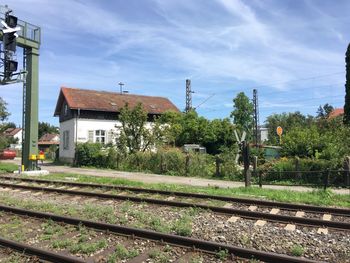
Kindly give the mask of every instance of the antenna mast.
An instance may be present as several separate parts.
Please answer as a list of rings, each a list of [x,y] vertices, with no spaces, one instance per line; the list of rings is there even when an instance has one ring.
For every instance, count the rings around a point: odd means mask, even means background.
[[[190,79],[186,79],[186,106],[185,110],[186,114],[188,112],[192,109],[192,93],[194,93],[191,89],[191,81]]]
[[[253,96],[254,114],[254,118],[253,116],[254,121],[253,125],[254,135],[254,143],[256,147],[258,145],[260,141],[259,130],[259,117],[258,102],[258,98],[257,89],[253,89]]]

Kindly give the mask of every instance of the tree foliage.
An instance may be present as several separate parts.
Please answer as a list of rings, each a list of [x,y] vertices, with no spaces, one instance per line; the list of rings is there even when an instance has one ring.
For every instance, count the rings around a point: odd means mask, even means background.
[[[59,128],[46,122],[39,122],[38,125],[38,137],[40,138],[45,134],[49,133],[58,134],[59,132]]]
[[[157,142],[162,137],[160,126],[158,121],[151,123],[147,123],[147,114],[143,107],[141,103],[138,103],[134,108],[130,108],[127,103],[121,110],[119,116],[120,126],[117,127],[121,129],[117,144],[121,150],[133,153],[140,151],[145,151],[151,149]]]
[[[283,138],[291,129],[301,127],[310,127],[314,121],[314,119],[311,115],[306,116],[302,114],[298,111],[297,111],[293,113],[291,113],[273,114],[267,117],[266,121],[265,122],[268,129],[268,142],[273,145],[275,145],[279,143],[279,138],[276,132],[276,128],[280,125],[283,129]]]
[[[320,105],[317,111],[317,113],[316,117],[319,118],[328,118],[330,113],[334,110],[334,107],[331,105],[327,103],[322,106]]]
[[[7,109],[7,104],[0,96],[0,122],[1,120],[0,129],[0,149],[3,149],[9,146],[9,144],[13,142],[10,138],[6,137],[3,133],[7,128],[10,128],[9,123],[3,122],[7,120],[10,114]]]
[[[2,99],[4,98],[0,97],[0,121],[2,122],[8,119],[8,118],[10,114],[7,109],[7,103]]]
[[[350,126],[350,45],[349,43],[347,50],[345,59],[346,65],[346,74],[345,93],[345,97],[344,114],[343,123],[349,126]]]
[[[234,123],[238,129],[247,131],[249,133],[251,132],[253,125],[253,111],[254,109],[253,104],[245,94],[244,92],[241,92],[237,94],[237,95],[233,100],[234,105],[234,109],[231,113],[230,117],[233,118]]]
[[[235,142],[233,131],[234,127],[228,118],[222,119],[215,119],[211,121],[198,115],[194,110],[187,113],[173,112],[166,112],[160,119],[165,128],[163,128],[165,140],[169,145],[181,147],[185,144],[197,144],[206,147],[208,153],[215,154],[219,153],[225,148],[230,148]]]

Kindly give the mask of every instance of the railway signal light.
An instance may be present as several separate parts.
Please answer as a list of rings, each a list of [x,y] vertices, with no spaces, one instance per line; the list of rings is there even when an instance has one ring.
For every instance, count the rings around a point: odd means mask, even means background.
[[[17,26],[17,17],[10,15],[7,14],[5,17],[5,21],[0,22],[4,26],[2,30],[3,32],[3,39],[4,47],[5,51],[9,51],[16,52],[16,37],[18,37],[17,33],[15,33],[21,29]]]
[[[18,66],[18,62],[13,60],[5,60],[4,67],[4,74],[6,79],[10,78],[13,73],[17,71]]]

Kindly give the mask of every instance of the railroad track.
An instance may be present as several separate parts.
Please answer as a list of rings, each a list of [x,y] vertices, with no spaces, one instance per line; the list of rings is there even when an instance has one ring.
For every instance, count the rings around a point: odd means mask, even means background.
[[[88,187],[100,189],[104,189],[106,191],[113,190],[128,191],[138,193],[158,194],[163,195],[169,196],[190,198],[207,199],[229,202],[242,204],[263,206],[264,207],[278,207],[284,209],[299,211],[299,210],[307,212],[317,212],[330,213],[336,215],[341,215],[350,216],[350,209],[337,208],[333,207],[327,207],[310,205],[287,203],[255,199],[241,198],[224,196],[194,193],[185,192],[169,191],[154,189],[140,188],[124,186],[102,184],[73,182],[53,180],[38,179],[28,178],[9,176],[0,176],[0,180],[7,180],[27,182],[49,184],[55,184],[76,187]]]
[[[29,210],[8,206],[0,205],[0,211],[20,216],[24,216],[44,220],[50,220],[54,222],[58,222],[76,226],[86,226],[84,227],[100,230],[107,231],[121,235],[150,240],[159,242],[162,244],[169,244],[173,246],[179,246],[198,250],[207,253],[216,253],[219,251],[225,251],[235,259],[235,257],[250,259],[254,258],[266,262],[286,263],[293,262],[303,262],[307,263],[316,262],[321,262],[304,258],[296,257],[250,249],[243,248],[225,244],[197,239],[169,234],[166,234],[148,230],[122,226],[114,224],[101,223],[83,219],[57,215],[56,214],[46,213]],[[0,238],[0,245],[4,247],[8,247],[16,250],[34,255],[44,260],[52,262],[68,263],[75,262],[88,262],[70,256],[60,255],[57,253],[37,248],[2,238]]]
[[[305,226],[318,227],[320,231],[324,233],[328,232],[328,228],[350,231],[350,209],[334,208],[291,204],[276,202],[247,199],[238,199],[245,203],[250,202],[257,201],[257,205],[262,202],[265,208],[268,207],[270,208],[269,212],[264,212],[254,211],[258,207],[252,205],[247,209],[241,209],[230,207],[205,205],[197,203],[180,202],[161,199],[156,199],[127,195],[103,193],[99,192],[77,190],[76,188],[89,187],[108,190],[120,187],[118,186],[95,185],[87,184],[66,182],[23,178],[14,178],[16,184],[0,182],[0,187],[15,189],[21,189],[33,191],[41,191],[55,193],[107,199],[118,200],[128,200],[134,202],[145,202],[158,205],[185,208],[194,207],[209,210],[215,213],[220,213],[238,216],[251,219],[256,219],[258,224],[264,224],[268,221],[278,222],[286,224],[289,229],[295,229],[295,225],[301,225]],[[290,206],[298,208],[295,215],[291,215],[279,214],[280,210],[285,209],[291,210]],[[304,217],[306,212],[311,213],[318,213],[322,219]],[[335,216],[340,216],[349,221],[345,222],[331,220]],[[46,187],[30,185],[26,183],[31,183],[50,184]],[[237,198],[214,196],[215,198],[219,198],[227,200],[237,200]],[[13,177],[0,177],[0,179],[9,180],[13,180]],[[176,192],[177,195],[183,194],[192,196],[193,194]],[[74,187],[71,189],[62,189],[63,186]],[[61,187],[51,187],[60,183]],[[205,194],[205,198],[213,197]],[[198,198],[198,193],[194,195]],[[144,189],[148,191],[152,189]],[[320,214],[320,210],[324,213]]]

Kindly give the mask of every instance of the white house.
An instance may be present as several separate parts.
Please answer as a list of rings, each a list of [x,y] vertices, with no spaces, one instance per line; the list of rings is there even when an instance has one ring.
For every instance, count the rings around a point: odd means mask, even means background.
[[[105,143],[114,142],[119,133],[118,127],[118,117],[120,110],[127,103],[131,109],[141,102],[143,107],[147,113],[149,122],[153,121],[155,117],[160,115],[169,110],[179,111],[175,105],[168,99],[163,97],[146,96],[91,90],[62,87],[58,98],[54,115],[59,117],[60,127],[60,139],[59,152],[60,160],[67,162],[73,162],[75,154],[75,147],[77,143],[92,142],[96,142]]]
[[[22,128],[7,128],[3,133],[6,137],[10,137],[16,140],[16,142],[15,144],[11,144],[10,148],[17,149],[21,149],[22,147]]]

